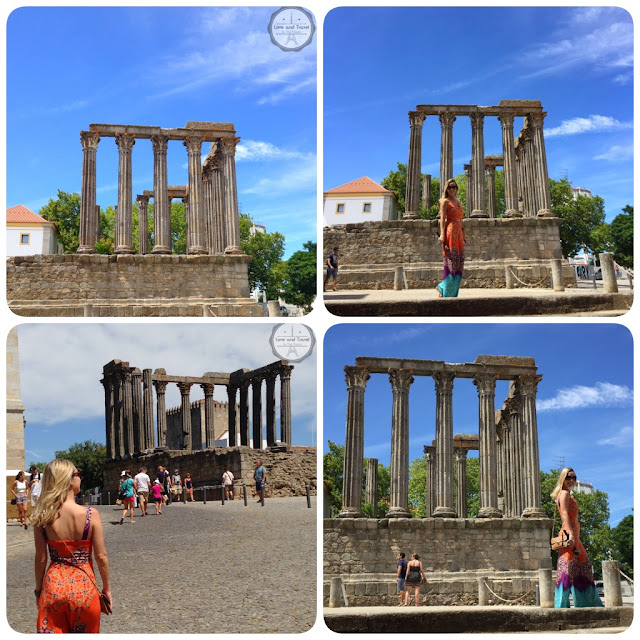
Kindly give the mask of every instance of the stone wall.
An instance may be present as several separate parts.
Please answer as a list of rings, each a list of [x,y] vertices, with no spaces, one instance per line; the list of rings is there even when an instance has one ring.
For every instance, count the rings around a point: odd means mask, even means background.
[[[255,450],[245,447],[208,449],[201,451],[172,451],[158,452],[125,460],[107,460],[103,475],[105,491],[117,491],[121,471],[128,468],[134,476],[140,466],[145,466],[150,477],[154,480],[158,465],[164,466],[172,473],[177,467],[182,477],[189,471],[194,482],[194,487],[219,485],[227,464],[236,478],[236,492],[240,495],[242,481],[251,487],[253,483],[253,471],[256,459],[261,459],[267,471],[266,497],[306,496],[305,484],[310,484],[312,492],[315,496],[317,485],[317,449],[313,447],[293,447],[288,452],[272,452],[268,450]],[[198,500],[202,499],[201,493],[196,491],[194,497]]]
[[[203,448],[206,443],[205,418],[205,401],[203,399],[191,403],[192,449],[199,450]],[[182,412],[181,407],[173,407],[166,411],[167,438],[166,442],[169,449],[182,449],[184,442],[184,437],[182,427]],[[216,441],[228,431],[228,402],[214,401],[214,416],[213,421]],[[236,404],[236,432],[239,433],[240,424],[239,405]]]
[[[7,259],[7,300],[11,309],[21,315],[203,315],[202,304],[207,303],[220,307],[226,305],[231,312],[235,306],[238,312],[226,315],[262,315],[262,308],[249,299],[248,272],[249,255],[186,256],[182,255],[91,255],[65,254],[15,257]],[[149,311],[164,306],[181,306],[198,306],[200,311],[169,314]],[[142,313],[118,313],[112,309],[129,306],[147,310]],[[86,305],[91,305],[89,314],[82,308]]]
[[[517,518],[487,519],[467,518],[384,519],[347,518],[324,520],[324,599],[328,603],[330,578],[339,576],[343,578],[350,606],[397,605],[395,575],[397,553],[404,552],[409,560],[411,553],[419,553],[429,583],[421,589],[429,604],[476,604],[478,591],[477,580],[483,577],[498,595],[508,600],[528,593],[525,603],[532,604],[536,596],[530,591],[537,581],[539,568],[551,568],[549,540],[552,522],[548,519],[523,519]]]
[[[433,288],[442,278],[442,250],[438,243],[439,227],[437,220],[404,220],[341,225],[324,228],[324,261],[332,247],[338,247],[340,256],[339,285],[341,289],[393,289],[394,267],[404,265],[409,288]],[[541,287],[549,287],[550,259],[562,259],[559,231],[562,220],[558,218],[514,218],[480,219],[465,218],[464,223],[467,241],[465,249],[466,258],[463,286],[471,288],[505,287],[505,266],[510,265],[517,276],[528,285],[544,279]],[[564,286],[575,286],[575,273],[567,263],[563,268]],[[523,286],[516,281],[515,287]]]

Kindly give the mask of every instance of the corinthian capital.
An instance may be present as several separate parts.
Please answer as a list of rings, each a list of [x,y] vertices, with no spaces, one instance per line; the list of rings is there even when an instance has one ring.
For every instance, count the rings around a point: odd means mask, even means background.
[[[151,136],[151,140],[154,154],[166,154],[169,139],[169,135],[160,134],[156,134]]]
[[[505,111],[498,114],[498,119],[502,125],[502,129],[512,129],[514,122],[514,115],[510,112]]]
[[[409,121],[411,127],[418,126],[422,126],[425,119],[426,115],[423,113],[415,111],[409,111]]]
[[[220,146],[222,154],[228,156],[235,156],[236,147],[241,138],[239,137],[226,137],[220,139]]]
[[[444,112],[439,114],[439,119],[442,127],[451,127],[455,121],[456,117],[454,113],[450,112]]]
[[[455,376],[453,372],[444,371],[434,372],[433,377],[435,383],[436,393],[441,394],[448,394],[452,393]]]
[[[184,395],[189,395],[190,391],[190,389],[193,383],[183,382],[178,382],[177,385],[181,393],[181,395],[186,396]]]
[[[117,133],[115,136],[115,141],[120,151],[130,152],[135,144],[135,138],[134,134],[130,133]]]
[[[200,156],[201,154],[202,140],[201,136],[187,135],[183,141],[184,146],[187,148],[188,155],[195,155]]]
[[[483,126],[484,118],[484,114],[476,112],[469,115],[473,130],[474,129],[479,128]]]
[[[414,380],[412,370],[396,369],[389,369],[389,379],[391,383],[393,391],[408,391]]]
[[[80,131],[80,137],[83,149],[97,150],[97,149],[100,138],[99,134],[94,132]]]
[[[518,386],[519,390],[523,396],[534,396],[537,392],[537,387],[543,376],[534,374],[530,374],[528,375],[524,375],[518,376]]]
[[[488,373],[481,373],[474,376],[473,383],[477,386],[479,395],[486,395],[490,394],[495,393],[495,384],[497,379],[496,375]]]
[[[353,366],[346,366],[344,367],[347,389],[358,388],[364,389],[368,380],[370,377],[369,371],[365,368]]]

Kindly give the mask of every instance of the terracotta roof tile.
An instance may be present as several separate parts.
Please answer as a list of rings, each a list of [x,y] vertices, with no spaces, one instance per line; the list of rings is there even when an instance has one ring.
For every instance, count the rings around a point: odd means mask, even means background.
[[[365,176],[353,181],[324,192],[326,194],[345,194],[368,193],[393,193],[380,185],[368,177]]]
[[[7,209],[7,217],[6,219],[7,223],[48,223],[48,221],[39,215],[30,210],[23,205],[20,204]]]

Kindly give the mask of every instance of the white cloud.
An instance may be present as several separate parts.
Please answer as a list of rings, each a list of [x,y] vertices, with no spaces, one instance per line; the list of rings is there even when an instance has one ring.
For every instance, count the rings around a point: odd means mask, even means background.
[[[242,194],[267,195],[272,197],[281,196],[292,197],[296,194],[301,194],[311,189],[315,189],[317,176],[317,164],[316,155],[311,153],[301,154],[295,165],[286,170],[278,172],[277,177],[266,177],[256,180],[250,187],[243,189]]]
[[[235,158],[237,162],[246,161],[266,160],[277,159],[300,158],[305,155],[297,151],[282,149],[271,143],[267,142],[248,140],[244,140],[237,145]]]
[[[633,427],[629,426],[625,426],[616,433],[611,434],[610,436],[597,441],[595,445],[600,446],[629,447],[633,445]]]
[[[577,409],[596,407],[630,406],[633,402],[633,392],[629,387],[622,385],[617,385],[605,382],[598,382],[590,387],[579,385],[565,389],[560,389],[554,398],[537,400],[537,410],[541,412]]]
[[[604,152],[594,157],[594,160],[602,160],[618,162],[618,161],[633,158],[634,153],[634,149],[632,144],[624,146],[618,145],[614,145]]]
[[[544,134],[546,138],[557,136],[581,134],[620,129],[631,129],[633,125],[630,123],[621,122],[614,118],[608,116],[596,115],[591,115],[587,117],[578,117],[563,121],[558,127],[550,128],[545,130]]]

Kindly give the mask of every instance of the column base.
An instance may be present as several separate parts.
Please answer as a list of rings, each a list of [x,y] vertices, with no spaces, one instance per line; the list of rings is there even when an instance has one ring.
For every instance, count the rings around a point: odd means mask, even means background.
[[[79,246],[76,252],[76,253],[81,255],[86,254],[95,254],[97,253],[96,248],[88,245],[82,245],[84,246]]]
[[[477,517],[480,518],[503,518],[503,513],[499,509],[491,507],[484,507],[479,510]]]
[[[412,517],[411,513],[407,510],[403,508],[399,507],[391,507],[387,513],[385,517],[390,518],[410,518]]]
[[[547,209],[541,209],[540,211],[539,209],[537,216],[540,217],[555,217],[555,215],[551,210]]]
[[[546,515],[541,509],[533,507],[528,507],[524,509],[521,518],[546,518]]]
[[[451,518],[455,518],[457,515],[455,510],[449,507],[441,506],[437,506],[431,515],[431,517]]]
[[[361,518],[365,517],[363,513],[355,508],[343,508],[338,515],[338,518]]]
[[[206,255],[208,254],[208,250],[204,247],[200,246],[189,247],[187,254],[188,252],[188,255]]]
[[[416,212],[410,211],[406,211],[402,218],[402,220],[419,220],[421,219],[418,213]]]
[[[238,255],[244,255],[244,251],[239,247],[237,246],[232,246],[225,248],[224,253],[224,254],[229,255],[229,254]]]
[[[510,209],[505,211],[504,216],[506,218],[522,218],[523,214],[519,211],[514,209]]]
[[[171,254],[171,249],[165,246],[160,245],[156,245],[151,252],[151,255],[167,254]]]
[[[489,214],[485,211],[481,210],[473,210],[471,214],[470,215],[471,218],[489,218]]]
[[[130,255],[135,254],[135,251],[130,247],[125,247],[118,247],[115,249],[114,254],[119,255]]]

